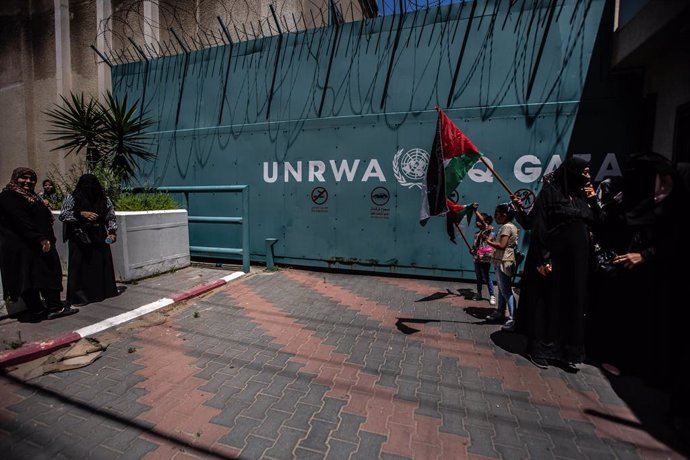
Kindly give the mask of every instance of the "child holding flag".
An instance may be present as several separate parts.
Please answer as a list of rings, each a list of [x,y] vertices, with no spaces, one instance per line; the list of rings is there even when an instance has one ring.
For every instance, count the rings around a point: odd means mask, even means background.
[[[494,293],[493,278],[491,272],[491,261],[494,250],[487,242],[488,239],[494,237],[492,224],[493,220],[492,217],[485,213],[481,213],[481,217],[476,220],[477,231],[475,233],[473,246],[471,250],[473,257],[477,282],[477,299],[482,300],[482,289],[483,283],[487,284],[489,295],[489,301],[490,305],[496,305],[496,300]]]

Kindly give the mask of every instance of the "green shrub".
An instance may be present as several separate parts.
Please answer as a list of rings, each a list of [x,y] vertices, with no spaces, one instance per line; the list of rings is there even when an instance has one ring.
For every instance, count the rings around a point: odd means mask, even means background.
[[[143,188],[144,192],[124,192],[122,188],[122,174],[121,170],[108,166],[102,163],[96,163],[90,170],[99,180],[114,205],[116,211],[145,211],[179,209],[183,208],[169,194],[156,191],[147,187]],[[62,199],[73,191],[78,180],[85,172],[89,171],[86,160],[80,158],[65,174],[61,174],[56,166],[48,176],[53,182],[60,199],[59,205],[62,206]]]
[[[123,192],[114,204],[116,211],[138,211],[161,210],[180,209],[181,207],[169,194],[160,192],[140,193]]]
[[[53,181],[59,200],[60,207],[65,196],[72,193],[79,179],[84,173],[89,172],[98,178],[106,193],[114,203],[117,201],[121,192],[121,174],[119,170],[111,168],[103,164],[98,164],[89,170],[85,159],[79,159],[70,168],[66,173],[62,174],[57,166],[53,165],[52,171],[47,174],[47,178]],[[39,180],[39,185],[43,182]]]

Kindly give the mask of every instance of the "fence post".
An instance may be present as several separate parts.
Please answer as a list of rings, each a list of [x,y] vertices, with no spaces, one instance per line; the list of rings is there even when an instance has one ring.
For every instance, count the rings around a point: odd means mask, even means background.
[[[249,248],[250,244],[249,221],[249,187],[247,184],[242,191],[243,201],[243,213],[242,220],[243,218],[242,233],[243,231],[242,240],[243,240],[242,245],[243,271],[248,274],[250,270],[250,252]]]
[[[273,248],[274,244],[279,240],[275,238],[265,238],[266,254],[266,270],[273,270],[274,266],[274,259]]]

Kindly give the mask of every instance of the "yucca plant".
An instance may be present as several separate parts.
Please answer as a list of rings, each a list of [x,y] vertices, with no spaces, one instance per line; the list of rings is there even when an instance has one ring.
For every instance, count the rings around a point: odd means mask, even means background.
[[[137,101],[129,105],[126,95],[120,100],[107,91],[103,104],[91,98],[87,101],[83,94],[71,94],[70,99],[61,95],[62,103],[45,112],[53,128],[48,133],[52,140],[61,143],[51,150],[67,150],[67,154],[78,153],[85,149],[87,170],[91,172],[98,164],[103,164],[115,171],[121,171],[123,181],[128,182],[135,173],[137,159],[150,160],[156,156],[148,150],[149,145],[143,131],[154,123],[151,119],[137,112]]]
[[[102,125],[101,108],[96,100],[91,99],[85,102],[84,94],[71,94],[69,99],[61,95],[62,105],[57,104],[54,108],[45,112],[53,129],[49,130],[48,134],[53,136],[50,140],[62,143],[50,151],[62,149],[66,150],[68,155],[74,152],[78,153],[85,149],[87,165],[90,171],[101,158],[98,146]]]
[[[108,91],[104,104],[99,103],[102,120],[102,128],[100,135],[102,146],[100,153],[113,169],[121,171],[126,181],[134,175],[137,159],[149,161],[156,157],[148,149],[150,143],[142,132],[153,124],[153,120],[144,117],[137,113],[137,104],[136,100],[130,107],[127,103],[127,95],[121,101],[116,98]]]

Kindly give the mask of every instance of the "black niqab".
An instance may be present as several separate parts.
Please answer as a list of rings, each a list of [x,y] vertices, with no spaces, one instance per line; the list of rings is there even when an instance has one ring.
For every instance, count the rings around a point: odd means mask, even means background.
[[[657,174],[669,174],[674,177],[675,186],[682,186],[682,181],[675,179],[679,178],[673,164],[665,157],[655,152],[648,152],[631,156],[625,168],[623,175],[623,207],[627,223],[632,225],[653,223],[661,209],[654,201]],[[680,193],[673,193],[674,197]]]
[[[105,192],[97,177],[92,174],[85,174],[80,177],[73,193],[73,197],[75,202],[74,212],[77,213],[83,211],[96,212],[102,220],[107,213],[107,201]]]
[[[553,173],[553,182],[559,185],[565,196],[575,196],[582,195],[582,190],[589,180],[584,176],[584,172],[588,165],[587,161],[578,157],[568,157]]]

